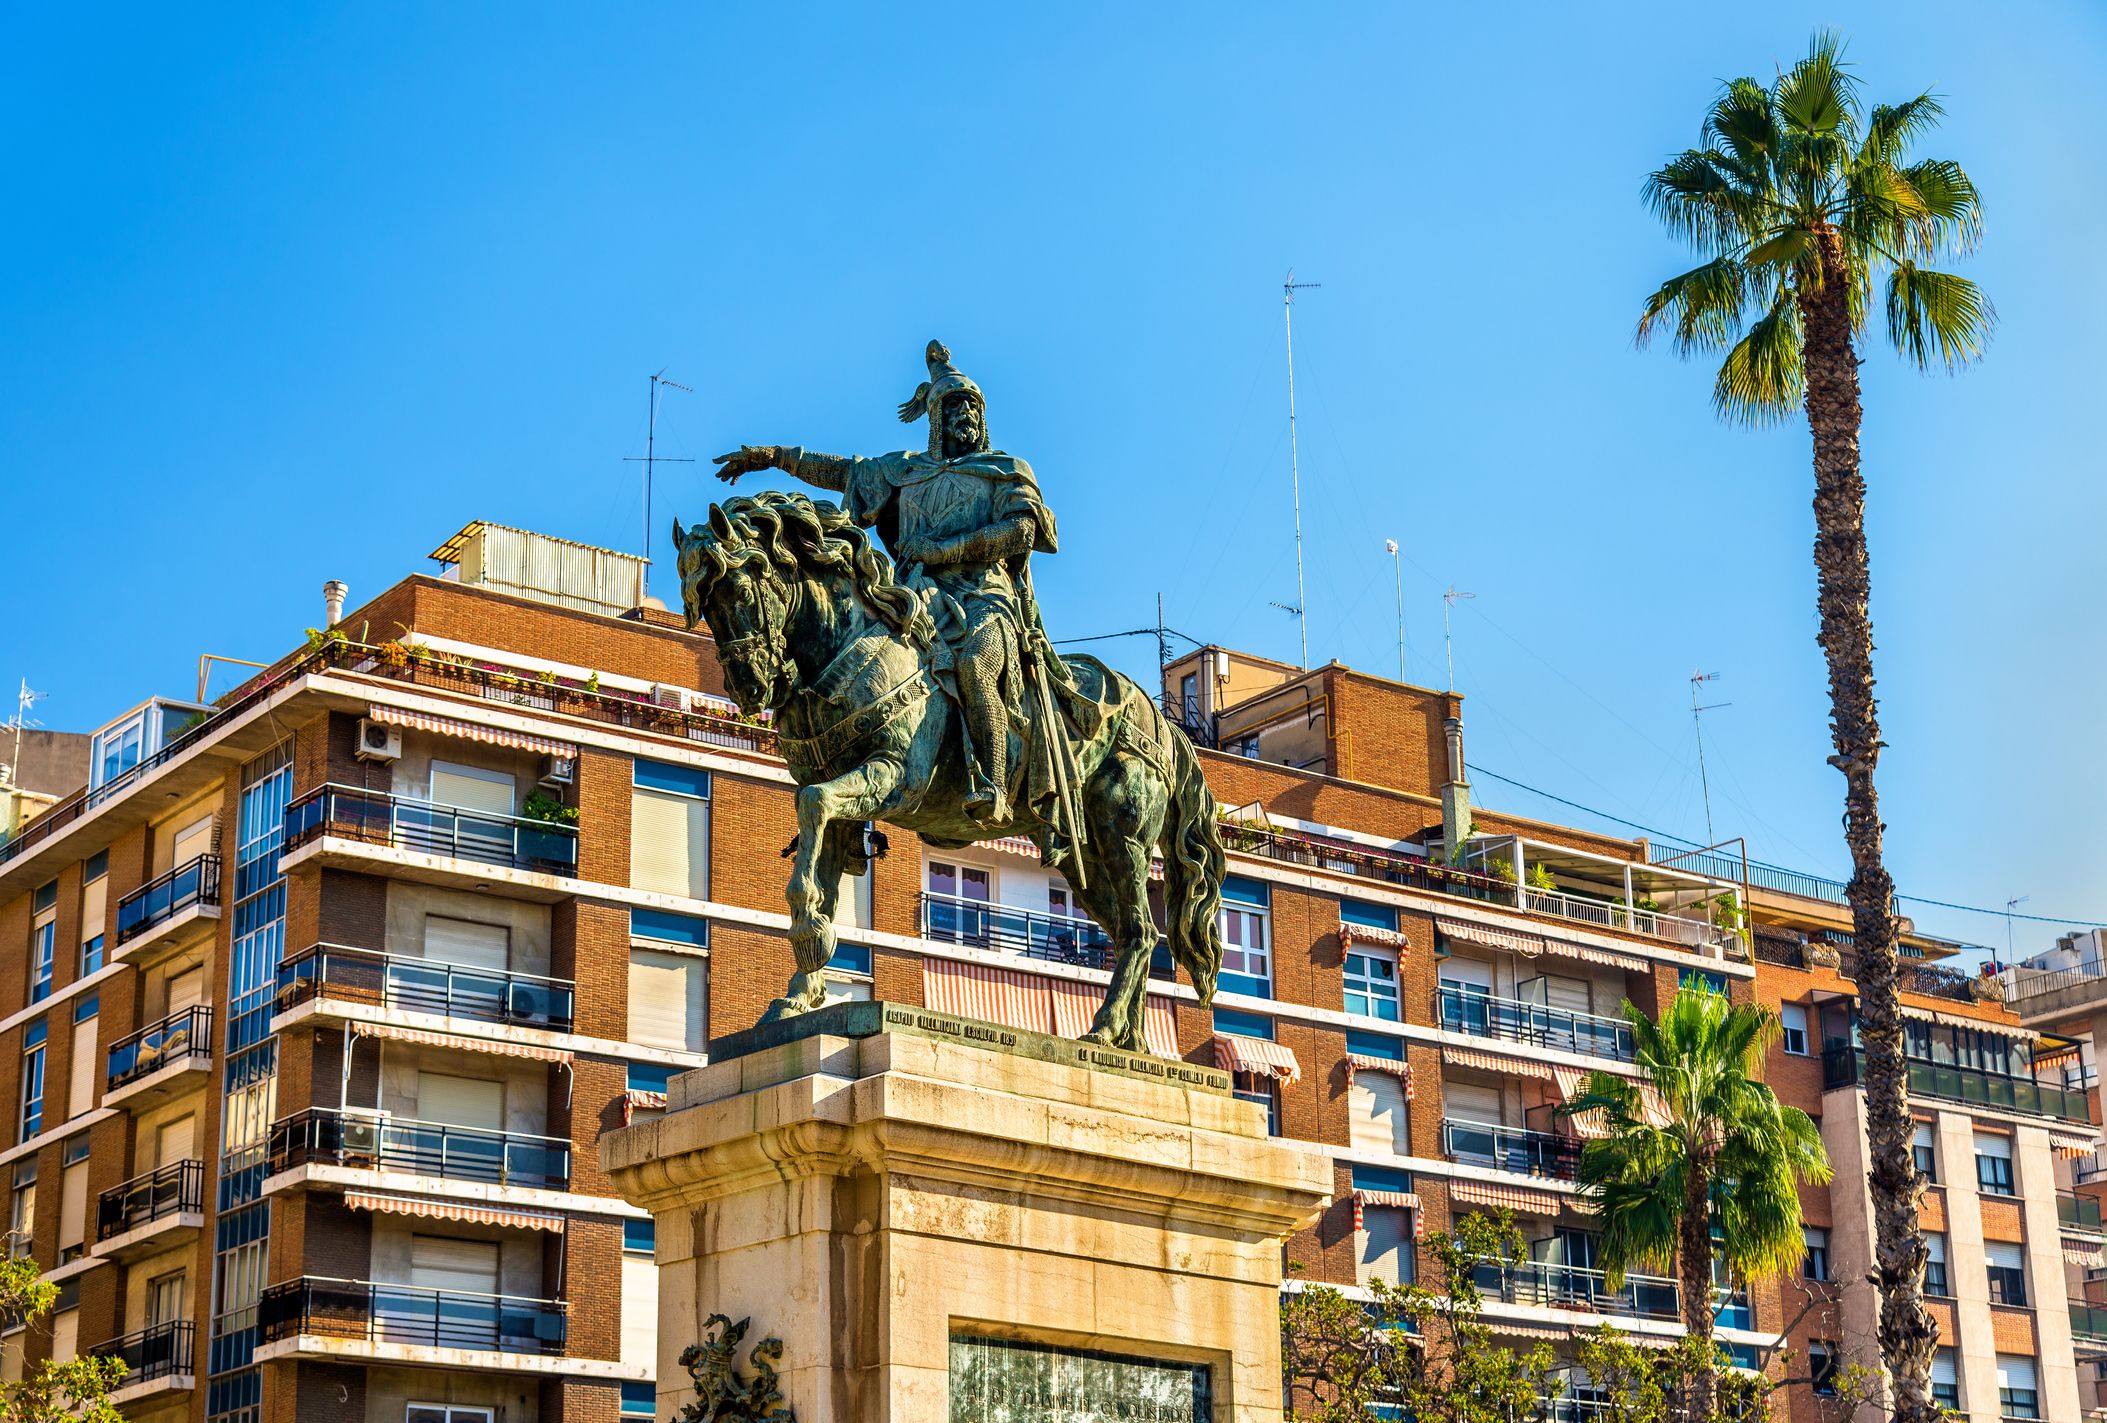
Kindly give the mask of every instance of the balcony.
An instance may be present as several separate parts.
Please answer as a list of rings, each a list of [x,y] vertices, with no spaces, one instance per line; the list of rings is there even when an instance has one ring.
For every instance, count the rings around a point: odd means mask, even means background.
[[[1576,1173],[1580,1152],[1579,1139],[1566,1135],[1446,1118],[1442,1127],[1443,1153],[1452,1162],[1486,1167],[1519,1174],[1570,1181]]]
[[[570,876],[576,872],[579,832],[575,825],[531,819],[331,784],[305,794],[290,804],[285,813],[285,855],[288,862],[304,847],[318,843],[321,863],[371,870],[371,849],[404,851],[417,858],[395,867],[398,876],[452,886],[488,881],[469,866],[482,866],[541,875]]]
[[[566,1305],[561,1301],[440,1290],[372,1282],[303,1277],[265,1288],[258,1305],[257,1322],[262,1345],[257,1358],[362,1356],[419,1359],[403,1350],[469,1351],[513,1355],[560,1355],[567,1339]],[[479,1361],[451,1353],[428,1361],[472,1366]],[[506,1367],[502,1362],[491,1360],[489,1367]]]
[[[2076,1339],[2090,1344],[2107,1345],[2107,1304],[2079,1299],[2069,1300],[2072,1334]]]
[[[128,1371],[109,1396],[109,1403],[120,1406],[153,1397],[191,1390],[195,1386],[194,1363],[195,1326],[188,1322],[174,1322],[154,1326],[114,1339],[85,1352],[91,1355],[121,1359]]]
[[[1908,1090],[1912,1097],[1937,1099],[2024,1115],[2040,1116],[2080,1124],[2090,1122],[2086,1093],[2060,1087],[2033,1079],[1995,1074],[1971,1068],[1935,1063],[1912,1057],[1907,1059]],[[1859,1085],[1864,1069],[1865,1050],[1836,1042],[1823,1051],[1824,1091]]]
[[[2058,1218],[2061,1228],[2068,1232],[2098,1236],[2103,1234],[2102,1202],[2096,1196],[2081,1196],[2071,1191],[2058,1190],[2056,1194]]]
[[[115,913],[113,956],[144,966],[159,962],[212,934],[221,913],[221,856],[206,853],[176,867],[119,900]]]
[[[570,1141],[524,1133],[490,1131],[316,1107],[281,1120],[271,1130],[268,1175],[275,1176],[301,1166],[319,1165],[394,1172],[508,1187],[564,1190],[570,1180]]]
[[[1550,1307],[1604,1315],[1680,1321],[1680,1289],[1677,1280],[1628,1273],[1621,1288],[1611,1289],[1604,1271],[1535,1261],[1500,1264],[1481,1264],[1473,1268],[1473,1280],[1486,1303]]]
[[[136,1112],[197,1089],[210,1075],[213,1010],[197,1004],[115,1042],[108,1051],[104,1106],[126,1105]]]
[[[330,944],[317,944],[282,962],[278,971],[277,1002],[280,1011],[311,1000],[324,999],[479,1022],[568,1032],[574,1023],[575,991],[572,981],[513,972],[481,969]]]
[[[1516,999],[1488,995],[1453,985],[1443,985],[1436,990],[1436,1025],[1444,1030],[1475,1037],[1498,1039],[1623,1062],[1632,1061],[1636,1053],[1631,1027],[1625,1020],[1553,1008]]]
[[[1110,970],[1116,958],[1109,938],[1093,920],[1036,913],[988,902],[926,892],[921,895],[922,935],[934,941],[970,946],[1039,960]]]
[[[203,1225],[203,1161],[194,1159],[172,1164],[103,1193],[98,1200],[96,1239],[90,1253],[97,1257],[127,1260],[177,1244],[196,1235]]]

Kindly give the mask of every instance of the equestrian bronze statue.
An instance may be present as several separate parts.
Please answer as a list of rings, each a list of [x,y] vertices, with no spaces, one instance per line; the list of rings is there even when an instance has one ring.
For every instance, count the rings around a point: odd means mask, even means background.
[[[1152,854],[1162,852],[1168,946],[1205,1003],[1211,1000],[1220,959],[1218,912],[1224,861],[1213,800],[1189,741],[1165,719],[1155,698],[1090,656],[1058,657],[1046,638],[1031,589],[1030,556],[1057,550],[1055,523],[1027,461],[989,446],[983,393],[933,340],[924,354],[930,377],[899,410],[903,423],[927,417],[928,448],[867,458],[817,454],[796,447],[746,446],[715,461],[727,484],[754,470],[777,469],[842,498],[844,507],[779,490],[728,499],[692,530],[674,524],[687,625],[708,624],[730,693],[744,712],[772,711],[780,748],[797,783],[799,832],[786,894],[797,970],[763,1022],[821,1007],[841,876],[868,872],[863,822],[887,821],[940,848],[1028,835],[1115,947],[1111,985],[1086,1039],[1138,1051],[1150,960],[1159,938],[1148,901]]]

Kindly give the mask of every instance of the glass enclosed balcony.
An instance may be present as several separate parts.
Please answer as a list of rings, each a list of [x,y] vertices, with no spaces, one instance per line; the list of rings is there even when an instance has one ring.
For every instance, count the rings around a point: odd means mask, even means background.
[[[560,1189],[568,1185],[571,1161],[569,1140],[526,1133],[487,1130],[316,1107],[284,1119],[273,1125],[268,1169],[272,1176],[302,1165],[327,1165],[382,1170],[515,1187]]]
[[[290,851],[322,835],[470,862],[568,876],[576,870],[579,831],[575,825],[518,817],[333,784],[309,792],[289,805],[285,814],[285,846]]]
[[[265,1344],[303,1337],[449,1349],[561,1355],[567,1340],[566,1306],[563,1301],[423,1288],[412,1286],[307,1276],[269,1287],[263,1293],[257,1310],[258,1333]]]
[[[568,1031],[574,1023],[575,991],[572,981],[523,973],[470,967],[427,958],[402,956],[332,944],[317,944],[285,960],[279,967],[277,992],[280,1011],[318,997],[482,1022]]]

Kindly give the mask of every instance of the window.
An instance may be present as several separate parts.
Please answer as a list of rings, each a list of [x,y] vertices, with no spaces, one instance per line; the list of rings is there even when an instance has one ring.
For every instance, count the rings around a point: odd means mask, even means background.
[[[1933,1124],[1926,1122],[1920,1122],[1915,1125],[1912,1140],[1912,1154],[1916,1168],[1930,1182],[1937,1183],[1938,1177]]]
[[[1361,1207],[1361,1229],[1356,1238],[1356,1282],[1364,1285],[1373,1278],[1404,1284],[1416,1279],[1416,1255],[1413,1242],[1411,1209],[1369,1202]],[[1351,1170],[1351,1185],[1355,1194],[1372,1193],[1379,1197],[1408,1194],[1413,1190],[1411,1173],[1399,1169],[1356,1165]]]
[[[1952,1298],[1949,1284],[1947,1258],[1946,1235],[1942,1232],[1926,1232],[1925,1237],[1928,1257],[1924,1281],[1924,1290],[1927,1295],[1944,1298]]]
[[[57,883],[53,880],[38,888],[34,893],[31,935],[29,1003],[40,1002],[52,992],[55,961],[57,901]]]
[[[2036,1419],[2040,1418],[2037,1381],[2034,1362],[2032,1358],[1999,1354],[1996,1359],[2001,1415],[2009,1419]]]
[[[1932,1396],[1936,1405],[1948,1410],[1958,1412],[1960,1407],[1958,1387],[1956,1352],[1950,1347],[1940,1345],[1935,1351],[1930,1378]]]
[[[145,712],[142,711],[98,733],[91,744],[91,789],[106,785],[138,764],[143,756],[145,732]]]
[[[406,1406],[405,1423],[495,1423],[495,1412],[491,1407],[422,1403],[413,1402]]]
[[[631,847],[631,883],[633,887],[698,899],[708,898],[708,872],[711,782],[709,773],[699,769],[638,759],[633,768]]]
[[[619,1415],[623,1417],[653,1418],[656,1414],[656,1384],[651,1382],[626,1381],[621,1384]]]
[[[1200,707],[1198,680],[1197,674],[1184,674],[1180,681],[1180,695],[1184,719],[1187,725],[1198,725]]]
[[[1808,1226],[1803,1229],[1805,1248],[1803,1271],[1805,1278],[1811,1281],[1826,1281],[1830,1280],[1828,1254],[1829,1246],[1829,1231],[1825,1228]]]
[[[1269,890],[1264,883],[1232,875],[1223,882],[1220,918],[1223,947],[1219,985],[1229,991],[1265,997],[1271,997],[1269,914]]]
[[[40,1134],[43,1128],[44,1085],[46,1042],[48,1028],[46,1019],[38,1019],[25,1030],[23,1063],[21,1073],[21,1094],[18,1141],[26,1141]]]
[[[86,862],[83,872],[82,905],[80,932],[81,943],[79,974],[83,977],[100,969],[104,962],[104,935],[107,913],[107,875],[108,851],[100,851]]]
[[[646,1064],[631,1062],[626,1067],[626,1091],[665,1092],[676,1069],[660,1064]]]
[[[69,1121],[89,1111],[93,1106],[100,1062],[97,1050],[99,1014],[99,993],[89,993],[76,999],[73,1011],[73,1033],[69,1050],[69,1077],[66,1117]]]
[[[925,866],[927,932],[930,938],[946,942],[987,942],[991,915],[985,907],[992,902],[992,875],[986,868],[931,860]]]
[[[2024,1308],[2028,1302],[2025,1272],[2025,1251],[2023,1245],[2011,1242],[1987,1241],[1984,1248],[1990,1299],[1992,1303]]]
[[[1807,1346],[1812,1390],[1817,1396],[1834,1397],[1838,1391],[1839,1359],[1839,1346],[1835,1341],[1811,1340]]]
[[[10,1259],[26,1257],[30,1253],[35,1228],[37,1171],[37,1160],[34,1156],[16,1165],[13,1172],[8,1225],[7,1255]]]
[[[1807,1055],[1809,1051],[1809,1025],[1806,1007],[1799,1004],[1787,1003],[1781,1005],[1780,1014],[1783,1050],[1788,1054]]]
[[[628,1218],[623,1221],[623,1249],[625,1253],[653,1254],[655,1250],[655,1224],[653,1220]]]
[[[1690,968],[1679,969],[1678,988],[1701,988],[1724,996],[1727,992],[1727,979],[1725,975],[1715,971]]]
[[[1350,1144],[1357,1150],[1411,1156],[1409,1127],[1410,1105],[1407,1097],[1401,1042],[1388,1036],[1348,1031],[1347,1051],[1355,1056],[1397,1062],[1399,1068],[1393,1072],[1370,1066],[1352,1072],[1348,1096]]]
[[[60,1222],[58,1236],[60,1265],[84,1255],[89,1203],[89,1145],[86,1132],[67,1140],[62,1158]]]
[[[634,947],[631,951],[628,985],[628,1040],[632,1043],[698,1053],[707,1049],[707,958]]]
[[[1974,1136],[1979,1191],[1986,1195],[2011,1196],[2016,1194],[2012,1158],[2012,1141],[2011,1137],[1978,1131]]]
[[[1344,957],[1344,1010],[1351,1015],[1395,1021],[1400,1020],[1400,991],[1397,953],[1392,949],[1356,945]]]

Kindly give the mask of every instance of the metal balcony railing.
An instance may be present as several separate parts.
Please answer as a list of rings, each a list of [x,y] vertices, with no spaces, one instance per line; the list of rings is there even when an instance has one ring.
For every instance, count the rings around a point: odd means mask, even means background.
[[[524,818],[344,786],[330,783],[299,797],[285,811],[285,847],[290,850],[324,835],[479,863],[548,873],[571,874],[577,865],[578,830],[575,825]]]
[[[2081,1123],[2090,1121],[2086,1094],[2028,1078],[1994,1074],[1977,1069],[1935,1063],[1912,1057],[1906,1060],[1909,1093],[1914,1097],[1932,1098]],[[1855,1086],[1863,1079],[1865,1050],[1840,1043],[1826,1047],[1823,1053],[1824,1090]]]
[[[172,1322],[153,1326],[103,1343],[86,1352],[93,1356],[117,1358],[124,1363],[127,1373],[120,1386],[194,1374],[195,1325],[189,1322]]]
[[[133,1231],[153,1221],[187,1212],[203,1211],[203,1161],[194,1159],[178,1162],[137,1177],[100,1195],[98,1203],[96,1240],[101,1241]]]
[[[2102,1207],[2099,1198],[2092,1196],[2081,1196],[2071,1191],[2058,1190],[2056,1196],[2059,1224],[2065,1229],[2097,1234],[2103,1231]]]
[[[1493,1168],[1521,1174],[1559,1179],[1573,1179],[1580,1155],[1580,1142],[1571,1136],[1457,1119],[1443,1118],[1443,1151],[1449,1161]]]
[[[256,1321],[264,1344],[303,1335],[428,1347],[561,1355],[568,1335],[564,1301],[428,1289],[410,1286],[308,1276],[269,1287],[261,1294]]]
[[[281,1120],[272,1127],[268,1171],[273,1175],[300,1165],[323,1164],[399,1171],[456,1180],[536,1188],[562,1188],[569,1182],[571,1159],[569,1140],[525,1133],[493,1131],[316,1107]]]
[[[1437,988],[1435,1008],[1439,1028],[1472,1036],[1496,1038],[1627,1062],[1636,1056],[1631,1026],[1624,1020],[1560,1009],[1521,1000],[1484,994],[1460,986],[1445,984]]]
[[[1110,970],[1115,957],[1109,937],[1093,920],[1038,913],[977,900],[925,892],[921,895],[922,933],[932,940],[994,950],[1042,960]]]
[[[277,1003],[280,1010],[322,996],[376,1006],[495,1023],[568,1031],[574,1023],[575,989],[572,981],[516,972],[474,968],[430,959],[402,956],[332,944],[317,944],[283,961],[278,970]]]
[[[197,904],[218,905],[221,897],[221,856],[207,853],[179,865],[119,900],[115,915],[116,944],[120,947]]]
[[[197,1005],[163,1019],[112,1044],[107,1055],[106,1090],[114,1090],[193,1053],[210,1053],[213,1013],[209,1007]]]
[[[1634,1274],[1626,1276],[1621,1288],[1611,1288],[1603,1271],[1534,1261],[1499,1264],[1487,1263],[1473,1267],[1472,1279],[1486,1301],[1565,1308],[1600,1314],[1669,1319],[1680,1319],[1680,1287],[1674,1279]]]

